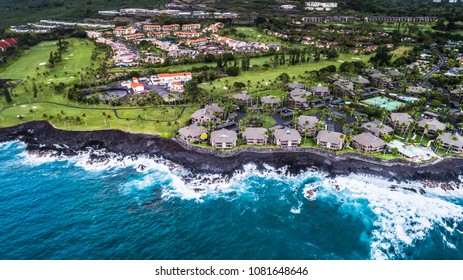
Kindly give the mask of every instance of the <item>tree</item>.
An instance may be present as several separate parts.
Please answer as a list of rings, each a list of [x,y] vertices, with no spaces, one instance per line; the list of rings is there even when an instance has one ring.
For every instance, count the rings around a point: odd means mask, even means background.
[[[37,99],[38,91],[37,87],[35,83],[32,84],[33,90],[33,95],[35,99],[36,97]]]
[[[283,82],[281,83],[285,84],[289,83],[290,80],[290,76],[286,73],[284,73],[286,72],[282,73],[276,78],[277,80]]]
[[[203,132],[200,136],[200,140],[204,142],[205,141],[208,139],[208,134],[204,132],[204,134]]]
[[[390,66],[391,64],[392,55],[387,47],[383,46],[379,48],[376,54],[370,58],[370,62],[376,67],[386,66]]]
[[[12,99],[9,91],[7,87],[4,87],[3,92],[4,97],[5,95],[5,99],[7,103],[12,103]]]
[[[334,49],[327,49],[325,55],[326,53],[326,58],[329,60],[333,60],[339,57],[339,53]]]
[[[230,67],[229,66],[226,70],[226,74],[229,76],[238,76],[240,73],[240,69],[238,67],[234,66]]]
[[[54,55],[53,57],[53,52],[50,52],[49,61],[49,63],[53,68],[55,64]]]

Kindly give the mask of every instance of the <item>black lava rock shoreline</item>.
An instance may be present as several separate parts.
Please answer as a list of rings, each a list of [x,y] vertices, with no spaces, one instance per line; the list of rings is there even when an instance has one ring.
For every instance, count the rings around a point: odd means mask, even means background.
[[[290,173],[297,173],[310,168],[317,168],[326,172],[333,176],[353,173],[370,174],[401,181],[414,180],[441,182],[458,182],[458,176],[463,174],[463,159],[450,157],[440,160],[421,164],[413,163],[403,160],[397,160],[389,161],[354,153],[336,154],[328,151],[306,148],[284,149],[265,149],[259,148],[239,149],[229,152],[222,152],[196,147],[187,146],[182,142],[153,135],[129,133],[117,130],[87,131],[67,131],[56,129],[46,121],[35,121],[8,128],[0,128],[0,142],[19,140],[27,144],[27,150],[33,153],[42,153],[57,152],[61,155],[71,156],[83,151],[89,151],[102,150],[124,156],[156,156],[161,157],[180,165],[194,172],[230,175],[247,163],[253,163],[260,167],[266,164],[276,167],[287,166]]]

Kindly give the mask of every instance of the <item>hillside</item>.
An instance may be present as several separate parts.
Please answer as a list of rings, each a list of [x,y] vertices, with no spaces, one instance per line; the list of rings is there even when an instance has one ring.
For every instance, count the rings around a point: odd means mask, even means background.
[[[130,7],[141,8],[163,8],[166,3],[173,2],[169,0],[76,0],[72,1],[58,0],[26,0],[22,1],[12,0],[0,0],[0,29],[9,27],[10,25],[19,24],[46,18],[73,19],[80,19],[97,15],[97,10],[106,10],[126,8]],[[340,13],[353,12],[359,12],[363,14],[375,14],[404,16],[405,15],[413,16],[430,15],[445,17],[453,21],[457,21],[462,20],[463,10],[463,3],[450,4],[448,3],[432,3],[432,0],[331,0],[339,3]],[[305,0],[224,0],[178,0],[174,2],[191,5],[195,5],[197,9],[213,8],[223,11],[232,11],[243,12],[246,14],[258,13],[288,3],[294,4],[303,8]],[[304,14],[311,14],[305,10]]]

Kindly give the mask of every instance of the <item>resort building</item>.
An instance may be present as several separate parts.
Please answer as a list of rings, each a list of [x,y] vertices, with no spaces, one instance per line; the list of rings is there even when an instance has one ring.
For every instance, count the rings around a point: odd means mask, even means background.
[[[125,28],[121,27],[120,27],[113,29],[113,35],[117,36],[128,35],[137,33],[138,30],[136,28],[132,27]]]
[[[281,103],[281,99],[277,97],[273,96],[264,96],[262,97],[261,98],[261,103],[270,107],[270,108],[274,108],[278,107]]]
[[[436,119],[423,119],[417,123],[418,126],[424,134],[430,135],[434,135],[435,134],[439,131],[443,131],[446,129],[446,125],[442,123]]]
[[[192,31],[197,30],[201,28],[201,24],[185,24],[183,25],[182,26],[182,31]]]
[[[314,96],[323,96],[321,97],[329,96],[330,94],[330,92],[328,88],[323,86],[320,84],[316,85],[318,86],[312,87],[312,92]]]
[[[405,113],[391,113],[389,117],[388,118],[388,124],[402,133],[406,131],[410,126],[413,122],[413,120],[409,114]]]
[[[297,82],[291,82],[293,83],[288,83],[287,86],[290,92],[291,91],[295,89],[304,89],[305,91],[306,87],[304,84]]]
[[[145,89],[144,85],[141,83],[140,83],[138,78],[134,77],[132,78],[132,82],[130,83],[131,87],[135,94],[136,93],[140,93],[144,91]]]
[[[275,144],[279,146],[291,147],[300,145],[301,141],[301,136],[297,130],[288,128],[283,128],[285,129],[276,129],[274,132]]]
[[[210,121],[214,122],[215,124],[219,123],[221,119],[220,116],[222,116],[224,112],[224,110],[220,107],[219,107],[217,103],[212,103],[214,104],[208,105],[202,109],[200,109],[195,112],[191,115],[192,121],[193,123],[200,124],[204,124]]]
[[[352,138],[353,147],[363,152],[368,152],[372,153],[379,152],[383,151],[386,145],[386,142],[379,138],[369,133],[364,132],[364,133],[357,135]]]
[[[344,144],[345,138],[344,134],[332,131],[324,130],[319,132],[316,138],[317,141],[317,145],[324,148],[335,150],[340,150],[342,149]]]
[[[297,128],[300,133],[305,135],[308,136],[315,136],[316,134],[316,127],[319,120],[317,117],[313,116],[299,116],[298,121]]]
[[[183,83],[192,79],[192,73],[190,72],[183,72],[179,73],[167,73],[155,75],[151,77],[151,80],[154,85],[166,84],[170,84],[176,81],[181,82]]]
[[[232,97],[232,99],[236,101],[239,104],[243,106],[249,106],[252,100],[251,96],[246,92],[248,91],[243,91],[242,93],[234,94]]]
[[[416,94],[422,94],[427,92],[428,90],[429,89],[419,86],[412,86],[408,87],[406,91],[407,93]]]
[[[309,107],[308,102],[308,97],[312,95],[312,93],[307,91],[303,89],[296,88],[291,91],[289,95],[289,98],[291,102],[292,107],[294,108],[298,107],[299,108],[307,108]]]
[[[450,133],[444,133],[437,138],[437,141],[442,141],[442,149],[450,152],[457,153],[463,153],[463,137],[458,134],[458,133],[454,134]]]
[[[143,29],[144,31],[148,31],[149,32],[154,31],[158,32],[162,30],[162,27],[159,25],[143,25]]]
[[[180,30],[180,25],[178,24],[173,24],[169,25],[163,25],[162,28],[163,31],[176,31]]]
[[[205,128],[194,123],[189,126],[185,127],[182,128],[178,131],[180,139],[190,142],[195,142],[199,141],[202,134],[207,132]]]
[[[391,88],[392,86],[392,80],[385,75],[381,73],[377,73],[370,75],[371,80],[373,85],[378,88]]]
[[[361,127],[364,128],[365,131],[370,133],[378,137],[381,137],[382,135],[389,134],[393,133],[394,129],[389,126],[382,124],[383,123],[378,120],[373,121],[369,122],[363,124]]]
[[[211,145],[217,148],[221,148],[225,149],[235,147],[236,145],[237,137],[237,133],[234,131],[229,130],[225,129],[222,129],[217,131],[213,131],[211,134]]]
[[[267,129],[266,128],[248,127],[247,127],[243,133],[243,138],[249,146],[250,145],[266,145],[268,141]]]

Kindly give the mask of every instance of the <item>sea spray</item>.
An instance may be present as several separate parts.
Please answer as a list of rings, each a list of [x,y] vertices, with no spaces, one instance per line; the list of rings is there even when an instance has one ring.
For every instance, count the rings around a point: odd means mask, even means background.
[[[20,142],[9,142],[0,145],[0,162],[4,167],[0,172],[0,210],[3,214],[0,218],[0,258],[51,259],[100,259],[117,258],[140,259],[417,259],[439,258],[463,259],[462,189],[451,191],[425,188],[425,195],[418,191],[425,186],[420,182],[393,182],[380,177],[357,175],[330,177],[325,173],[310,169],[291,175],[286,168],[275,168],[267,165],[262,168],[250,163],[227,178],[217,174],[195,174],[179,165],[157,157],[124,157],[99,151],[89,151],[70,157],[29,154]],[[320,185],[315,202],[306,200],[303,191],[305,185],[314,183]]]

